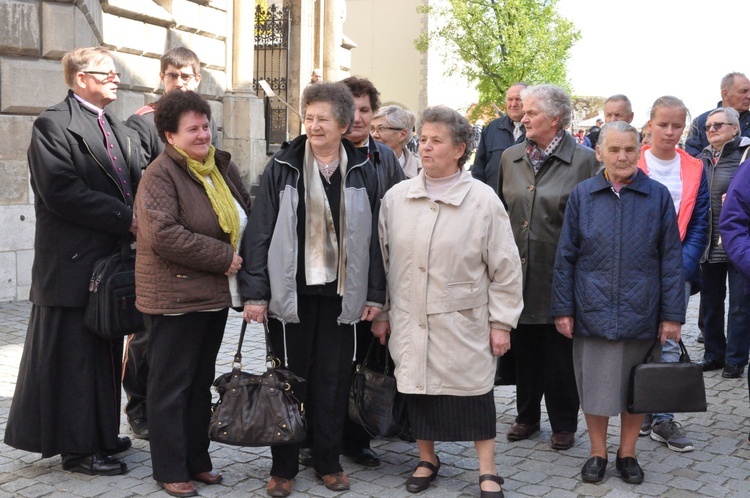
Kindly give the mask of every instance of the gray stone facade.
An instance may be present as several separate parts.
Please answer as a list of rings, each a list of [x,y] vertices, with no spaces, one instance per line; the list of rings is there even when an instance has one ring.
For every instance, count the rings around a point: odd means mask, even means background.
[[[107,108],[123,121],[142,106],[157,99],[161,93],[159,58],[164,52],[177,46],[185,46],[196,52],[203,64],[200,91],[209,101],[220,132],[219,145],[232,153],[248,187],[256,182],[266,162],[263,116],[263,103],[251,90],[253,60],[252,29],[253,2],[239,0],[0,0],[0,163],[0,268],[0,301],[25,300],[29,294],[35,219],[26,156],[33,120],[45,108],[62,100],[67,91],[60,61],[64,54],[76,47],[102,45],[111,50],[118,70],[123,73],[117,100]]]

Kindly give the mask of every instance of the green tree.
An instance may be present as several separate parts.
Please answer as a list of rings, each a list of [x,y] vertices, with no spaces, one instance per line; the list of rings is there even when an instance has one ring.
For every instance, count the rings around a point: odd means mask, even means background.
[[[473,117],[485,113],[496,104],[504,108],[504,93],[514,82],[523,81],[533,84],[549,83],[568,88],[565,64],[569,56],[569,50],[580,36],[573,23],[560,15],[556,10],[557,0],[446,0],[442,2],[419,6],[417,12],[429,14],[431,30],[421,35],[414,43],[419,52],[426,52],[431,45],[436,44],[443,46],[449,74],[459,73],[466,77],[468,81],[476,83],[479,94],[479,102],[472,112]]]

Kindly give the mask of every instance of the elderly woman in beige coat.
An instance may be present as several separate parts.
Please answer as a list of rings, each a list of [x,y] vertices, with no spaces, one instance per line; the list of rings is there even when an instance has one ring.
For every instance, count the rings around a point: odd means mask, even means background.
[[[485,498],[502,498],[502,478],[497,475],[494,460],[496,421],[493,387],[496,358],[510,349],[510,331],[516,324],[523,307],[521,265],[507,213],[492,189],[471,177],[462,167],[468,156],[473,129],[465,118],[449,108],[437,106],[425,110],[421,118],[419,133],[423,169],[418,176],[394,186],[383,198],[379,223],[381,243],[386,269],[390,307],[373,326],[373,332],[383,343],[390,332],[389,348],[396,366],[395,373],[399,391],[405,394],[413,435],[417,440],[420,460],[413,474],[406,480],[406,490],[416,493],[427,489],[438,474],[441,462],[435,452],[434,441],[474,441],[478,452],[481,496]]]

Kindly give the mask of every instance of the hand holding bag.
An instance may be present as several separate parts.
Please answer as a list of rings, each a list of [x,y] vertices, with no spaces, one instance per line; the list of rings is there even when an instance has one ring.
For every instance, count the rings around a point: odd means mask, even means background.
[[[633,367],[629,384],[628,409],[629,413],[668,413],[701,412],[707,411],[707,402],[702,367],[698,364],[692,363],[683,342],[679,341],[681,354],[679,362],[668,363],[664,362],[653,362],[652,355],[655,347],[662,345],[658,339],[645,356],[643,363]]]
[[[142,313],[135,306],[135,254],[127,240],[123,240],[117,250],[111,255],[101,259],[96,262],[89,285],[89,299],[85,310],[84,321],[86,326],[102,338],[108,340],[120,339],[125,336],[145,330]]]
[[[380,346],[378,338],[374,338],[370,344],[366,358],[361,364],[357,365],[352,381],[349,402],[349,416],[351,420],[362,425],[368,433],[374,437],[395,437],[405,432],[408,426],[407,412],[403,395],[398,392],[395,378],[392,372],[392,364],[387,345],[383,348],[385,352],[385,360],[382,368],[377,368],[374,354]]]
[[[219,401],[213,406],[209,429],[209,438],[214,441],[237,446],[269,446],[303,442],[306,438],[306,426],[303,406],[294,395],[294,389],[306,381],[286,369],[278,368],[281,362],[274,354],[271,348],[267,321],[264,321],[267,371],[262,374],[252,374],[242,371],[242,357],[241,353],[247,322],[243,321],[237,352],[232,363],[232,371],[219,376],[213,384],[220,396]]]

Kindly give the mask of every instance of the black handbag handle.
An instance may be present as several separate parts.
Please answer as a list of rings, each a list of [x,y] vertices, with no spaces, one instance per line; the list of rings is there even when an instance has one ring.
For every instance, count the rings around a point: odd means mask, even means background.
[[[690,363],[691,359],[681,338],[678,342],[680,347],[681,351],[679,362],[682,363]],[[643,363],[654,363],[653,354],[654,349],[657,345],[661,345],[660,339],[658,337],[654,343],[648,351],[644,359]]]
[[[371,360],[374,353],[377,347],[380,343],[378,338],[373,337],[364,360],[363,362],[363,366],[368,364],[368,360]],[[384,374],[388,375],[391,367],[392,361],[389,353],[388,342],[388,336],[386,336],[385,353],[385,357]]]
[[[280,366],[280,360],[275,355],[272,348],[270,340],[270,333],[267,320],[263,320],[266,351],[266,362],[271,364],[273,369]],[[236,364],[238,364],[240,369],[242,368],[242,354],[241,352],[248,323],[243,317],[243,321],[240,334],[237,351],[234,357],[232,368]]]

